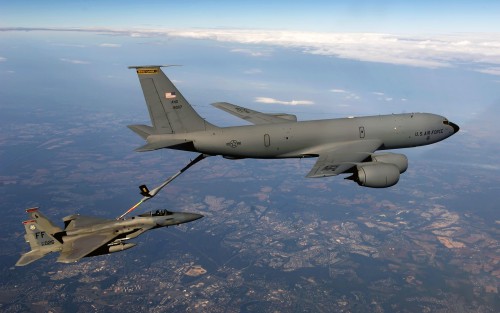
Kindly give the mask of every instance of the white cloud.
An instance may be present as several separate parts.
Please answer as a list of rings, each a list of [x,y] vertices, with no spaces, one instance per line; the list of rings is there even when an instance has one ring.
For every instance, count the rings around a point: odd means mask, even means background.
[[[354,93],[350,93],[343,98],[346,100],[359,100],[360,98],[361,97]]]
[[[324,55],[357,60],[432,68],[449,67],[454,63],[473,62],[500,64],[500,55],[499,51],[500,41],[499,37],[491,34],[476,34],[413,36],[373,33],[328,33],[289,31],[259,30],[199,29],[197,30],[158,30],[170,36],[204,39],[209,39],[224,42],[236,42],[246,44],[263,44],[297,48],[302,48],[305,53]]]
[[[285,47],[299,49],[306,53],[364,61],[403,65],[430,68],[461,66],[465,63],[469,63],[470,70],[478,70],[484,73],[497,75],[498,71],[494,66],[500,66],[500,34],[492,33],[462,33],[450,35],[435,34],[431,35],[401,35],[378,33],[341,33],[267,30],[231,29],[135,29],[103,28],[9,28],[10,31],[44,30],[55,31],[83,31],[132,36],[133,37],[159,37],[163,36],[210,40],[251,45]],[[255,51],[247,47],[246,49],[233,49],[232,52],[243,53],[253,56],[264,56],[270,52]]]
[[[243,49],[240,48],[236,49],[231,49],[230,52],[236,53],[240,53],[248,55],[248,56],[257,57],[269,56],[271,54],[267,51],[257,51],[249,49]]]
[[[0,55],[0,62],[3,62],[7,60],[5,57],[1,57]]]
[[[476,70],[479,72],[492,75],[500,75],[500,67],[490,67],[492,68],[482,69]]]
[[[90,62],[81,60],[74,59],[70,59],[62,58],[60,60],[67,63],[76,64],[90,64]]]
[[[98,45],[101,47],[113,48],[117,48],[121,47],[121,44],[107,43],[103,43]]]
[[[142,33],[132,32],[131,31],[130,36],[136,38],[146,37],[150,37],[150,35],[146,33]]]
[[[77,44],[58,43],[54,43],[51,45],[55,46],[68,47],[85,48],[86,47],[85,45]]]
[[[253,81],[255,82],[249,82],[251,83],[249,84],[255,88],[264,90],[268,90],[270,89],[270,85],[268,83]]]
[[[297,105],[311,105],[315,103],[313,101],[305,100],[296,100],[286,101],[278,100],[273,98],[265,97],[256,97],[254,101],[259,103],[274,104],[279,104],[296,106]]]
[[[393,97],[388,96],[383,92],[375,91],[377,92],[372,92],[373,95],[376,95],[378,100],[390,102],[391,101],[393,101]],[[406,101],[406,99],[401,99],[402,101]]]
[[[248,75],[258,74],[262,73],[262,70],[257,68],[252,68],[254,69],[249,69],[244,71],[244,74],[250,74]]]
[[[347,90],[341,89],[335,88],[337,89],[330,89],[330,91],[334,93],[343,95],[345,100],[358,100],[361,98],[355,93],[351,92]]]

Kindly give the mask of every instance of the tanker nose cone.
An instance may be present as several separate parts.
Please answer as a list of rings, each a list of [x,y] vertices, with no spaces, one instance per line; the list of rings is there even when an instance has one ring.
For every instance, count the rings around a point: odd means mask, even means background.
[[[454,133],[457,133],[459,131],[460,127],[456,124],[452,122],[449,122],[449,125],[453,127],[454,131]]]

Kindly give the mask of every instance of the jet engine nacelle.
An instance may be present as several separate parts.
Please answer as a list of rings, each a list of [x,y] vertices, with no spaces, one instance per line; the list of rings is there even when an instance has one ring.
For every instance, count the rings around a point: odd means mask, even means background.
[[[360,186],[376,188],[384,188],[392,186],[396,184],[399,180],[400,174],[400,170],[398,166],[394,164],[390,163],[372,162],[357,165],[355,172],[353,176],[346,178],[357,182]]]
[[[371,155],[371,159],[373,162],[377,162],[393,164],[397,166],[399,170],[399,173],[403,173],[407,170],[408,166],[408,161],[407,157],[403,154],[389,153],[382,153],[380,154],[373,154]]]

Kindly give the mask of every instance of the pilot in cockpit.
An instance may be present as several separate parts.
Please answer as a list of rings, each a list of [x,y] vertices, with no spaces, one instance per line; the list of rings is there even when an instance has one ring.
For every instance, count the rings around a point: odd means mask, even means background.
[[[155,210],[157,211],[152,211],[150,212],[151,216],[163,216],[170,215],[173,213],[167,210]]]

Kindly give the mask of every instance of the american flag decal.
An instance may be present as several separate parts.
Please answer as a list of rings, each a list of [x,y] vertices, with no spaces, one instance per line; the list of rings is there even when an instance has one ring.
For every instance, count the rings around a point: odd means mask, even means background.
[[[165,94],[165,98],[168,99],[172,99],[176,98],[176,96],[175,92],[166,92]]]

